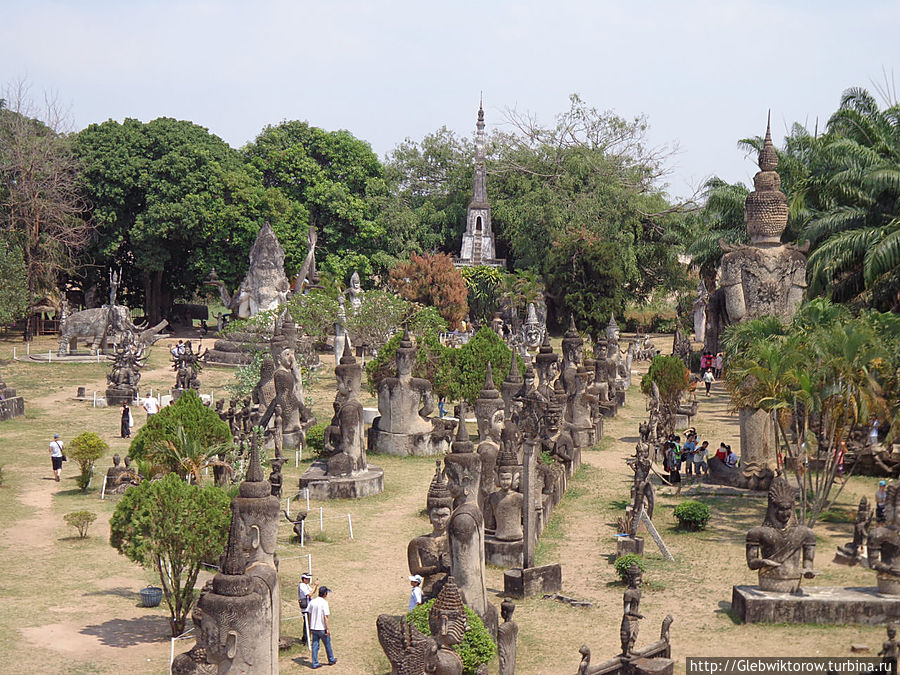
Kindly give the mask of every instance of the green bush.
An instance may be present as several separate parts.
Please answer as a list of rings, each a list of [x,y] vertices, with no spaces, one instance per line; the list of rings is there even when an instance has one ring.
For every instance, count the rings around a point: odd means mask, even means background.
[[[469,628],[466,632],[461,643],[452,648],[460,657],[463,664],[463,675],[475,675],[479,665],[489,662],[496,655],[496,646],[483,622],[469,607],[465,607]],[[432,599],[414,608],[407,616],[409,621],[421,632],[426,635],[431,635],[429,624],[429,612],[436,599]]]
[[[636,565],[640,568],[642,572],[646,572],[646,564],[642,557],[634,553],[630,553],[620,557],[615,561],[614,566],[617,574],[622,582],[626,581],[626,575],[627,571],[632,564]]]
[[[324,437],[325,431],[328,425],[325,422],[311,426],[307,431],[306,436],[306,444],[308,449],[318,454],[322,452],[324,448]]]
[[[674,515],[678,521],[678,528],[693,531],[697,531],[705,529],[710,517],[709,507],[704,503],[692,500],[687,500],[680,503],[674,510]]]
[[[215,411],[204,405],[195,391],[187,389],[174,404],[161,409],[159,413],[151,417],[134,438],[129,449],[129,456],[134,460],[148,459],[153,452],[153,449],[166,441],[174,441],[177,436],[178,426],[183,427],[185,433],[196,440],[202,447],[211,447],[231,440],[231,435],[227,424],[221,420]]]
[[[77,530],[80,538],[86,538],[89,526],[96,520],[97,515],[89,511],[83,510],[66,514],[64,517],[65,522]]]
[[[94,432],[83,432],[71,440],[67,448],[67,456],[78,463],[80,472],[76,478],[76,482],[81,491],[85,492],[90,482],[95,461],[101,457],[109,448],[108,444]]]

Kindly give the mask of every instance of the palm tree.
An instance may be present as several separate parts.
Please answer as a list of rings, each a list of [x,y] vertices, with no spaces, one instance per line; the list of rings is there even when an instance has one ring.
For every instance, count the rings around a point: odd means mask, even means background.
[[[828,134],[822,149],[825,177],[814,189],[808,187],[807,192],[817,192],[822,211],[811,219],[802,234],[814,247],[809,259],[810,292],[829,295],[834,301],[873,305],[883,309],[900,310],[900,105],[895,104],[881,111],[874,98],[865,89],[855,88],[844,91],[839,109],[828,121]]]
[[[719,242],[734,243],[747,243],[749,239],[744,222],[744,203],[749,192],[748,188],[741,183],[730,184],[715,176],[706,181],[703,188],[704,207],[690,216],[698,232],[693,241],[688,247],[687,251],[709,290],[714,289],[716,272],[723,254]]]
[[[174,438],[163,440],[155,444],[151,450],[153,460],[174,472],[183,472],[190,476],[192,484],[199,484],[201,480],[201,471],[214,463],[209,460],[226,449],[229,444],[219,444],[209,447],[204,447],[198,438],[187,434],[183,427],[179,424]]]

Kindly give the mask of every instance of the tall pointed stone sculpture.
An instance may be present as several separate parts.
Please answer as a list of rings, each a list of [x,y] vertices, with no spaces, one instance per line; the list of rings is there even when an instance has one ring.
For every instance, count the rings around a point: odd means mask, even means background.
[[[786,323],[793,317],[803,298],[806,286],[806,263],[803,250],[794,245],[781,243],[781,236],[787,224],[788,212],[785,195],[780,189],[780,177],[776,171],[778,159],[771,137],[770,124],[767,124],[765,139],[758,160],[760,170],[754,177],[755,190],[748,195],[745,204],[745,221],[751,243],[747,245],[721,244],[724,251],[719,271],[721,286],[710,299],[709,324],[706,331],[706,349],[714,353],[720,350],[719,337],[726,326],[772,314]],[[740,411],[742,472],[748,487],[766,489],[759,481],[777,465],[775,431],[770,415],[763,411],[746,408]]]

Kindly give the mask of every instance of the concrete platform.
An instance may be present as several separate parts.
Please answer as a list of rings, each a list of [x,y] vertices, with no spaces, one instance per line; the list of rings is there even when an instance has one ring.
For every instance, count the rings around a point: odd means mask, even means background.
[[[24,398],[20,396],[11,396],[0,401],[0,422],[25,415],[25,407]]]
[[[523,569],[519,568],[509,569],[504,572],[504,593],[510,597],[521,598],[557,593],[561,590],[562,583],[561,566],[559,563]]]
[[[299,489],[309,488],[309,498],[319,500],[360,498],[378,494],[383,491],[383,480],[384,472],[382,468],[369,464],[366,471],[355,475],[345,476],[326,476],[327,463],[323,460],[315,461],[299,479]]]
[[[501,541],[490,535],[485,535],[485,560],[486,564],[494,565],[500,567],[508,568],[521,566],[523,561],[523,540],[513,541]]]
[[[368,442],[368,452],[399,456],[442,456],[450,451],[451,434],[439,435],[433,432],[417,434],[399,434],[383,431],[373,426],[369,429]]]
[[[756,586],[733,586],[732,610],[744,623],[795,623],[838,624],[853,623],[870,625],[883,624],[900,619],[900,596],[883,595],[874,587],[801,587],[802,595],[765,591]]]

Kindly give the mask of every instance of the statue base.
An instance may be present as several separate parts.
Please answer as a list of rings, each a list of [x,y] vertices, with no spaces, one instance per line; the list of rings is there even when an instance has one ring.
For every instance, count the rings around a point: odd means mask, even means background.
[[[732,612],[745,623],[787,623],[840,624],[851,623],[871,625],[882,624],[900,619],[900,596],[883,595],[876,588],[862,587],[843,588],[839,587],[801,587],[801,594],[797,595],[789,593],[762,590],[757,586],[733,586]]]
[[[122,388],[118,387],[108,387],[105,392],[105,396],[108,406],[118,406],[125,402],[132,403],[138,397],[138,391],[130,387],[126,387]]]
[[[450,435],[442,436],[437,436],[430,432],[418,434],[401,434],[382,431],[372,426],[369,431],[368,442],[368,451],[382,454],[402,456],[442,456],[450,451]]]
[[[628,554],[635,554],[639,556],[643,556],[644,550],[644,539],[641,537],[631,535],[623,537],[617,537],[617,548],[616,557],[617,559]]]
[[[12,419],[16,417],[24,416],[25,410],[24,398],[20,396],[10,396],[0,400],[0,421],[4,421]]]
[[[504,572],[504,594],[518,599],[535,596],[541,596],[547,593],[557,593],[561,590],[562,582],[561,565],[557,563],[540,567],[520,568],[509,569]]]
[[[384,471],[379,467],[369,464],[366,470],[355,475],[341,476],[326,476],[327,463],[323,460],[317,460],[303,474],[298,481],[300,489],[309,488],[309,498],[319,500],[360,498],[380,494],[383,490],[383,481]]]
[[[523,540],[521,539],[514,541],[501,541],[490,535],[485,535],[485,563],[488,564],[506,568],[518,567],[522,565],[523,559]]]
[[[843,551],[839,548],[836,552],[833,561],[834,563],[849,566],[860,565],[867,568],[869,567],[867,557],[865,554],[865,549],[861,546],[855,555],[851,555]]]

